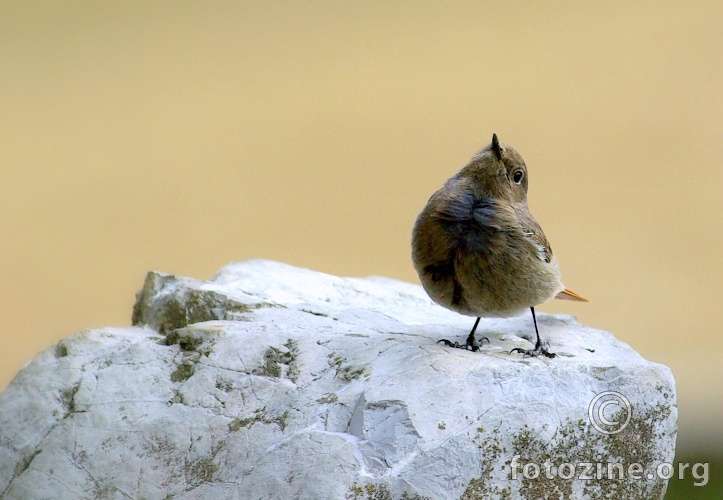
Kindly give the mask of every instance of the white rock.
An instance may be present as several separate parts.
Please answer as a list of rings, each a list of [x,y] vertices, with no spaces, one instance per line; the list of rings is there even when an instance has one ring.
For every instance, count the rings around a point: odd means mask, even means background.
[[[273,262],[253,261],[225,266],[210,282],[150,272],[134,310],[134,323],[149,325],[86,331],[62,341],[27,364],[0,397],[0,498],[11,499],[146,498],[213,499],[558,498],[662,498],[667,483],[655,474],[658,464],[673,461],[677,418],[674,381],[668,367],[647,361],[608,333],[580,326],[571,316],[537,315],[542,334],[558,358],[526,358],[509,352],[514,347],[528,348],[534,332],[531,317],[482,320],[478,332],[491,340],[475,353],[436,344],[443,337],[463,342],[474,320],[434,306],[419,286],[383,278],[340,278]],[[617,434],[605,434],[592,427],[587,409],[595,395],[612,390],[627,396],[633,410],[627,427]],[[584,462],[601,462],[601,480],[562,479],[551,468],[547,479],[545,460],[567,474],[584,472]],[[621,481],[608,480],[608,462],[622,462],[625,476]],[[624,407],[608,405],[602,416],[624,423]],[[628,477],[628,467],[635,462],[643,466],[642,480]],[[519,465],[514,479],[511,463],[516,455]],[[540,475],[529,480],[539,465]]]

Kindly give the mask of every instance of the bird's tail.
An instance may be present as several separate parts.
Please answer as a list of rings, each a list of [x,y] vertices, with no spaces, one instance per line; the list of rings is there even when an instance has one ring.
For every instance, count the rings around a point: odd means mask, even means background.
[[[589,302],[589,300],[574,292],[568,289],[564,289],[564,290],[558,293],[555,298],[559,299],[576,301],[585,302]]]

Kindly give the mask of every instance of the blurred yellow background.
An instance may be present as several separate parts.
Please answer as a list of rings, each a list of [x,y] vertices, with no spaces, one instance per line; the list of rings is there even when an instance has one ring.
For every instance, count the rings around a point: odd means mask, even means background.
[[[523,154],[530,171],[529,205],[551,241],[568,287],[592,299],[591,304],[557,303],[540,307],[541,311],[574,313],[584,324],[612,332],[647,358],[671,366],[677,380],[680,409],[679,450],[723,450],[721,358],[723,255],[723,9],[719,3],[509,2],[428,3],[416,2],[213,3],[201,2],[13,2],[0,5],[0,244],[1,312],[0,389],[39,351],[84,328],[129,324],[134,295],[150,269],[207,279],[225,263],[263,257],[339,275],[384,275],[418,283],[410,261],[410,227],[429,196],[496,134]]]

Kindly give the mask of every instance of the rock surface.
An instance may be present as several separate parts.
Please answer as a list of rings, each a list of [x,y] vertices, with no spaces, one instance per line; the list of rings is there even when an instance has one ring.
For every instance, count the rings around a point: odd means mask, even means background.
[[[54,345],[26,365],[0,397],[0,497],[7,499],[167,499],[285,499],[662,498],[667,482],[656,474],[658,464],[673,461],[677,418],[674,381],[669,368],[646,360],[608,333],[580,326],[571,316],[537,315],[542,334],[558,358],[526,358],[509,352],[514,347],[530,348],[532,317],[481,320],[479,331],[490,340],[476,353],[435,344],[442,336],[463,342],[474,320],[435,306],[418,286],[383,278],[341,278],[267,261],[252,261],[226,266],[208,282],[150,272],[137,298],[133,327],[87,330]],[[626,420],[626,406],[611,403],[599,411],[612,424],[598,430],[591,424],[588,408],[596,394],[616,390],[630,401],[631,413],[626,428],[614,434]],[[623,465],[608,472],[609,462]],[[586,472],[592,480],[574,479]],[[640,463],[642,472],[629,466]]]

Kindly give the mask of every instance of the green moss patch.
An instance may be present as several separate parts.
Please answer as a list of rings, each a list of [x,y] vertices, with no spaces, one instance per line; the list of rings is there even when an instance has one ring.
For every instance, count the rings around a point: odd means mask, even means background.
[[[253,416],[245,418],[234,418],[228,425],[229,431],[234,432],[239,430],[242,428],[250,427],[256,423],[271,424],[277,425],[282,432],[287,428],[287,422],[289,415],[289,411],[284,411],[281,415],[273,416],[269,416],[266,412],[266,408],[264,407],[256,410]]]
[[[284,377],[295,383],[300,373],[298,363],[299,348],[297,342],[289,338],[284,345],[285,350],[271,346],[265,351],[262,366],[253,371],[254,374],[264,376],[278,378]]]

